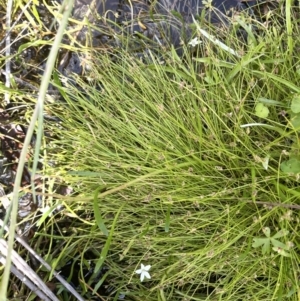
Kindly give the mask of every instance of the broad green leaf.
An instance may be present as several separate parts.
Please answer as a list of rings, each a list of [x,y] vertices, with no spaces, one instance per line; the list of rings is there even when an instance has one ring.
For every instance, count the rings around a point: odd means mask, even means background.
[[[263,230],[262,230],[265,235],[269,238],[270,236],[270,228],[268,227],[264,227]]]
[[[299,93],[300,91],[299,85],[293,83],[292,81],[284,79],[284,77],[275,75],[274,73],[264,71],[252,70],[251,69],[251,73],[262,79],[264,79],[267,77],[268,79],[272,79],[276,82],[280,84],[282,85],[280,86],[285,86],[290,89],[296,92],[297,93]]]
[[[271,238],[272,245],[275,247],[288,250],[289,249],[287,245],[275,239]]]
[[[169,204],[168,207],[166,216],[165,221],[165,232],[169,232],[170,224],[170,218],[171,204]]]
[[[263,245],[262,249],[262,253],[265,254],[270,252],[270,240],[266,240],[268,241]]]
[[[260,103],[258,103],[255,108],[255,112],[256,116],[260,117],[261,118],[267,118],[269,114],[269,110],[264,104]]]
[[[264,98],[265,97],[261,97],[257,99],[259,100],[258,101],[261,103],[269,105],[274,105],[274,106],[278,105],[279,106],[283,106],[283,102],[278,101],[270,99]]]
[[[267,238],[254,238],[253,241],[252,247],[256,248],[261,246],[268,242],[269,239]]]
[[[123,204],[118,211],[113,222],[111,229],[109,232],[109,235],[103,248],[102,249],[100,256],[100,257],[97,262],[95,267],[94,271],[95,275],[100,269],[105,260],[110,247],[111,242],[114,231],[114,229],[120,213],[122,210],[124,206],[124,204]]]
[[[283,102],[276,100],[266,98],[262,97],[259,97],[257,100],[263,104],[268,105],[278,106],[282,107],[285,106]]]
[[[294,96],[292,100],[291,107],[292,112],[298,114],[296,113],[300,113],[300,94],[298,94]]]
[[[104,221],[102,218],[101,213],[99,209],[99,202],[98,195],[101,190],[103,190],[103,187],[100,187],[95,191],[94,196],[94,200],[93,205],[94,213],[96,221],[97,224],[102,233],[106,236],[108,236],[108,231],[104,223]]]
[[[300,173],[300,161],[296,158],[292,158],[288,160],[281,163],[280,167],[281,169],[284,173],[295,174]]]
[[[212,85],[216,84],[214,80],[211,76],[205,76],[204,79],[206,83],[207,81],[207,83]]]
[[[292,125],[295,130],[300,130],[300,114],[296,114],[292,112],[291,111],[290,121]]]
[[[286,257],[291,257],[291,255],[289,253],[282,249],[277,247],[275,247],[271,248],[276,252],[278,252],[278,254]]]
[[[273,234],[272,239],[275,239],[283,237],[289,234],[289,231],[285,229],[283,229],[281,230],[274,235]]]

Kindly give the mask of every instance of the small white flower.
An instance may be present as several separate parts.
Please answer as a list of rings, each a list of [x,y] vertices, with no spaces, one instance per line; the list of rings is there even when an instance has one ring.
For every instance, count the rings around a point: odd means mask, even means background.
[[[198,38],[199,37],[195,37],[195,38],[191,40],[188,44],[192,46],[192,47],[196,47],[195,46],[202,43]]]
[[[138,270],[135,271],[137,272],[135,273],[140,274],[140,280],[142,282],[146,276],[147,280],[148,279],[152,278],[151,277],[148,271],[150,270],[151,266],[152,265],[143,266],[145,265],[141,264],[141,268]]]

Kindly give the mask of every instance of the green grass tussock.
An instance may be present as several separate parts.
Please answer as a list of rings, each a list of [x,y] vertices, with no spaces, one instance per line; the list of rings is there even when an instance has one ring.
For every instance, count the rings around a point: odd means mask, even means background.
[[[240,58],[230,54],[202,39],[207,53],[192,59],[188,55],[185,62],[172,51],[163,64],[153,56],[148,65],[125,52],[117,53],[122,59],[115,62],[107,55],[94,56],[92,68],[86,81],[78,78],[76,88],[69,82],[61,89],[67,102],[60,105],[58,116],[62,119],[62,129],[56,131],[60,139],[49,144],[48,149],[57,165],[51,172],[66,180],[77,190],[78,196],[64,200],[67,210],[74,217],[79,210],[96,217],[89,220],[79,219],[74,237],[60,238],[69,242],[72,247],[64,249],[63,258],[71,258],[79,249],[81,254],[90,249],[100,259],[94,261],[98,270],[103,265],[108,267],[105,277],[116,292],[126,294],[130,300],[298,300],[300,296],[299,288],[298,213],[297,205],[299,194],[297,173],[284,173],[281,165],[292,156],[297,159],[299,147],[298,131],[291,121],[290,106],[293,97],[299,94],[299,53],[286,51],[287,37],[277,31],[279,27],[274,26],[274,31],[265,30],[263,38],[253,37],[240,53]],[[141,283],[136,272],[141,263],[151,265],[151,279]],[[260,102],[269,110],[266,118],[261,117],[254,108]],[[253,246],[253,238],[265,238],[259,246]],[[82,276],[82,286],[88,291],[88,280]],[[273,238],[282,229],[290,232]],[[299,44],[299,38],[294,38],[294,50]],[[241,44],[237,42],[231,48],[238,50]],[[270,230],[270,237],[264,234],[267,226]],[[89,265],[82,259],[82,266]]]

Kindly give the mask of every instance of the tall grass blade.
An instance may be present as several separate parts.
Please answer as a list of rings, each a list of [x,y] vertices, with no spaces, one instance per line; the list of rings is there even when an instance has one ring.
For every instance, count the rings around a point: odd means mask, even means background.
[[[103,190],[102,186],[101,188],[100,186],[96,191],[94,195],[94,200],[93,205],[96,222],[98,226],[102,233],[106,236],[108,236],[108,231],[105,225],[99,209],[99,204],[98,195],[101,190]]]
[[[105,260],[109,250],[112,239],[114,233],[114,229],[116,224],[118,220],[119,215],[121,212],[125,204],[123,204],[117,212],[111,228],[109,232],[109,235],[103,248],[101,252],[100,257],[97,263],[96,264],[94,271],[94,273],[97,273],[100,269]]]

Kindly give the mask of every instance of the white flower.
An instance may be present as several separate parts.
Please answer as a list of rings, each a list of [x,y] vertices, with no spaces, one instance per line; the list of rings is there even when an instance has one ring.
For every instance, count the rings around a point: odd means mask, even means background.
[[[146,276],[147,280],[148,279],[152,278],[151,277],[148,271],[150,270],[151,266],[152,265],[143,266],[145,265],[141,264],[141,269],[137,270],[136,271],[137,274],[140,274],[140,280],[142,282]]]
[[[195,37],[195,38],[191,40],[188,44],[192,46],[192,47],[196,47],[195,46],[202,43],[198,38],[199,37]]]

